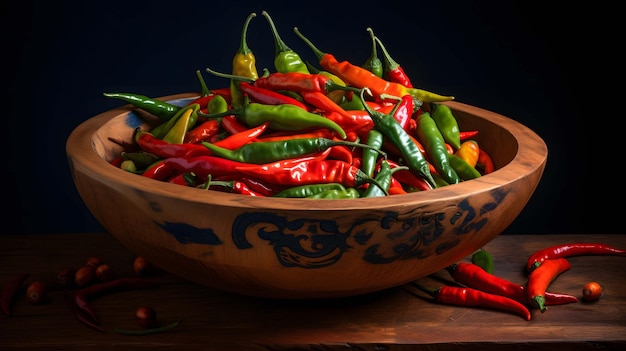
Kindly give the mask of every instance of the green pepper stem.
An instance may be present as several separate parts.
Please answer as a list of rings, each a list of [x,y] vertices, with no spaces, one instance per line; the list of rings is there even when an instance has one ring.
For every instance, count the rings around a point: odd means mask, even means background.
[[[245,55],[251,52],[251,50],[247,44],[247,31],[250,23],[253,18],[256,17],[256,13],[252,12],[247,17],[242,30],[240,46],[238,50],[239,55],[240,54]]]
[[[379,38],[375,36],[374,39],[378,44],[380,47],[383,54],[383,59],[385,62],[389,71],[394,70],[400,67],[400,66],[390,55],[380,39]]]
[[[201,86],[201,96],[206,96],[211,95],[211,93],[207,86],[203,77],[200,70],[196,70],[196,75],[198,79]]]
[[[266,18],[270,26],[273,36],[275,44],[275,55],[277,55],[281,53],[282,52],[289,52],[293,51],[282,39],[279,34],[273,20],[272,19],[266,10],[262,11],[262,15]]]
[[[294,27],[293,31],[300,39],[304,41],[307,46],[311,49],[319,61],[326,53],[317,48],[310,40],[300,33],[300,32],[297,27]]]
[[[204,69],[209,73],[210,73],[216,76],[224,78],[233,79],[240,81],[244,81],[250,83],[254,83],[255,79],[248,77],[241,76],[230,74],[215,71],[209,68]]]

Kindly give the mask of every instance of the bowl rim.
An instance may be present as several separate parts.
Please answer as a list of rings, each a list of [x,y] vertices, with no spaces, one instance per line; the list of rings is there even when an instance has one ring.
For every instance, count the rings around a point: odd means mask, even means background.
[[[82,122],[71,132],[66,141],[66,153],[71,167],[80,167],[82,171],[94,177],[99,177],[111,184],[116,183],[123,186],[170,197],[178,198],[200,203],[229,205],[235,207],[262,208],[268,210],[326,210],[338,211],[389,208],[399,205],[403,206],[413,203],[422,205],[451,198],[468,197],[473,193],[491,190],[516,180],[545,167],[548,151],[545,142],[531,129],[512,119],[488,110],[456,101],[446,101],[445,104],[456,110],[473,115],[497,124],[515,138],[517,149],[515,156],[510,162],[493,172],[472,180],[425,191],[374,198],[340,199],[327,200],[320,199],[283,198],[271,197],[272,201],[267,201],[267,197],[258,197],[211,190],[203,190],[155,180],[130,173],[112,165],[98,154],[94,148],[92,138],[99,128],[112,119],[121,115],[127,114],[136,108],[129,104],[105,111]],[[156,98],[164,101],[197,97],[198,93],[181,93]],[[527,162],[529,158],[540,161],[535,163]],[[522,143],[518,137],[525,136]]]

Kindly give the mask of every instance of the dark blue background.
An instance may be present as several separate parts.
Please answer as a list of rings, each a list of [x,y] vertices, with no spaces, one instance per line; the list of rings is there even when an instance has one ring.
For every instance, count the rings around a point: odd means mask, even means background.
[[[338,58],[362,64],[371,48],[366,27],[371,26],[397,61],[403,65],[417,86],[439,93],[454,95],[458,101],[495,111],[527,125],[546,141],[550,152],[544,176],[526,208],[504,233],[624,233],[621,225],[623,190],[623,117],[619,108],[622,89],[620,53],[623,40],[612,39],[618,28],[617,11],[597,2],[578,8],[544,8],[545,2],[487,2],[483,1],[287,2],[235,1],[231,3],[202,1],[146,2],[122,1],[86,2],[24,1],[1,5],[3,46],[2,87],[3,168],[3,231],[10,233],[50,233],[103,231],[82,202],[72,182],[65,154],[65,140],[75,126],[96,114],[121,105],[120,101],[103,97],[102,92],[134,92],[153,97],[200,90],[195,71],[207,67],[220,71],[229,71],[232,57],[238,47],[241,25],[249,12],[269,11],[286,43],[304,58],[315,62],[313,54],[291,31],[297,25],[321,50],[334,53]],[[248,41],[257,58],[257,68],[273,68],[274,45],[266,20],[260,15],[251,24]],[[210,88],[224,85],[224,79],[204,75]]]

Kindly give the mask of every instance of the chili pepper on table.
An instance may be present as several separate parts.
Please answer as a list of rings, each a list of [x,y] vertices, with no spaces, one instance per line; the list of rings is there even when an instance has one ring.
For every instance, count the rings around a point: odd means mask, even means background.
[[[543,313],[546,309],[545,293],[550,284],[557,276],[571,268],[570,262],[560,256],[559,258],[549,259],[544,260],[541,265],[531,272],[528,278],[527,285],[527,296],[532,306],[539,309]]]
[[[527,307],[517,301],[504,296],[489,293],[479,290],[467,287],[447,286],[442,286],[436,289],[430,289],[415,283],[413,283],[416,287],[430,295],[438,302],[443,304],[470,307],[482,307],[512,312],[527,320],[531,320],[531,314]]]
[[[434,120],[427,111],[417,116],[417,127],[418,136],[431,162],[439,175],[449,184],[455,184],[459,183],[460,179],[458,175],[450,163],[448,153],[445,146],[445,142]]]
[[[240,44],[238,49],[232,60],[232,75],[248,77],[254,79],[258,78],[258,72],[256,66],[256,59],[254,54],[247,44],[247,31],[250,23],[253,18],[257,16],[255,12],[249,14],[244,23],[241,35]],[[231,79],[230,83],[231,97],[231,105],[236,108],[240,107],[244,104],[243,94],[239,87],[238,81]]]
[[[300,101],[294,98],[278,92],[271,90],[257,87],[249,83],[245,82],[240,82],[239,86],[243,93],[245,93],[250,99],[259,103],[271,105],[276,105],[289,104],[297,107],[307,112],[308,107]]]
[[[372,46],[370,54],[361,67],[362,67],[373,73],[376,77],[383,77],[383,64],[378,56],[377,49],[377,44],[375,40],[373,29],[369,27],[365,29],[369,32],[371,38]]]
[[[177,106],[161,100],[151,98],[144,95],[129,93],[104,93],[103,95],[107,97],[120,99],[125,101],[140,109],[145,111],[157,117],[162,120],[166,121],[172,118],[181,108]]]
[[[569,243],[559,244],[536,251],[529,257],[526,264],[526,268],[528,272],[531,272],[542,265],[546,260],[551,260],[559,258],[567,258],[576,256],[599,255],[605,255],[626,256],[626,249],[617,248],[602,243],[588,242],[577,242],[573,243]]]
[[[460,262],[446,267],[446,270],[457,283],[489,293],[507,297],[525,305],[529,304],[527,289],[524,285],[515,283],[486,271],[477,264],[471,263]],[[573,295],[545,291],[545,305],[558,305],[578,302],[578,298]]]
[[[346,61],[339,62],[332,54],[323,52],[314,46],[312,42],[301,34],[296,26],[294,31],[310,48],[316,56],[319,61],[320,66],[326,70],[338,76],[345,81],[347,85],[359,88],[363,88],[367,87],[373,94],[375,98],[384,100],[386,95],[400,97],[408,94],[413,96],[423,102],[436,102],[454,100],[453,96],[445,96],[415,88],[409,88],[397,83],[388,81],[379,77],[366,69]]]
[[[96,321],[92,320],[90,316],[86,315],[77,305],[74,298],[73,294],[67,291],[64,295],[64,299],[67,306],[74,316],[78,320],[85,325],[96,330],[102,332],[106,332]]]
[[[262,15],[265,17],[269,24],[273,35],[275,46],[274,66],[277,71],[282,73],[293,72],[310,73],[305,63],[298,54],[294,51],[282,40],[274,23],[273,20],[267,12],[263,10]]]
[[[422,177],[434,188],[436,185],[429,168],[429,166],[424,156],[408,134],[393,116],[395,112],[395,107],[390,114],[386,114],[375,111],[365,104],[366,110],[371,116],[376,128],[396,146],[404,158],[410,170]],[[363,90],[361,93],[361,99],[363,99]],[[396,103],[396,108],[400,105]]]
[[[201,142],[207,148],[215,155],[240,162],[259,164],[267,163],[285,159],[298,157],[321,152],[334,146],[341,145],[346,145],[355,147],[370,148],[368,145],[346,141],[315,137],[313,138],[296,138],[277,141],[273,141],[263,142],[259,141],[246,144],[234,150],[230,150],[207,142]],[[383,154],[383,151],[375,150]]]
[[[460,148],[460,132],[457,120],[449,106],[442,104],[431,104],[431,110],[430,114],[437,126],[444,140],[451,145],[457,150]]]
[[[30,273],[20,273],[10,277],[5,284],[0,292],[0,310],[7,316],[11,316],[12,312],[12,307],[13,301],[16,296],[21,288],[24,282],[30,275]]]
[[[493,258],[491,254],[486,250],[484,248],[480,248],[480,249],[473,253],[471,257],[472,263],[480,267],[488,273],[493,274],[494,268]]]
[[[408,88],[413,88],[413,86],[410,79],[404,70],[391,56],[382,42],[379,38],[375,36],[374,38],[380,47],[383,54],[383,78],[384,78],[392,82],[398,83]]]
[[[346,139],[346,132],[336,123],[323,116],[309,112],[291,104],[271,105],[256,103],[249,103],[238,109],[232,109],[223,113],[217,114],[204,114],[200,112],[198,114],[206,118],[217,118],[232,114],[241,118],[248,126],[258,126],[269,121],[271,129],[284,130],[299,130],[324,127],[329,129],[338,134],[341,139]]]
[[[274,197],[299,198],[303,198],[310,197],[323,192],[331,190],[344,190],[346,189],[342,184],[338,183],[320,183],[318,184],[312,184],[292,186],[282,190],[274,195]]]

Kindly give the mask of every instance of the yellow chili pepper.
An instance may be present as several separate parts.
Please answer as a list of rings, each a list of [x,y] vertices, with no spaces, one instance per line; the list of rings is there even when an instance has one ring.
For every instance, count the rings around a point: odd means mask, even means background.
[[[252,18],[256,17],[256,13],[250,13],[243,25],[240,46],[233,58],[232,63],[232,71],[233,75],[256,79],[258,78],[258,72],[256,66],[256,60],[255,56],[247,43],[247,30]],[[243,95],[239,88],[239,83],[237,80],[231,79],[230,83],[231,97],[231,105],[236,108],[243,107]]]
[[[460,148],[454,153],[459,157],[468,163],[470,166],[475,167],[477,163],[480,151],[479,146],[477,142],[473,140],[469,140],[462,143]]]

